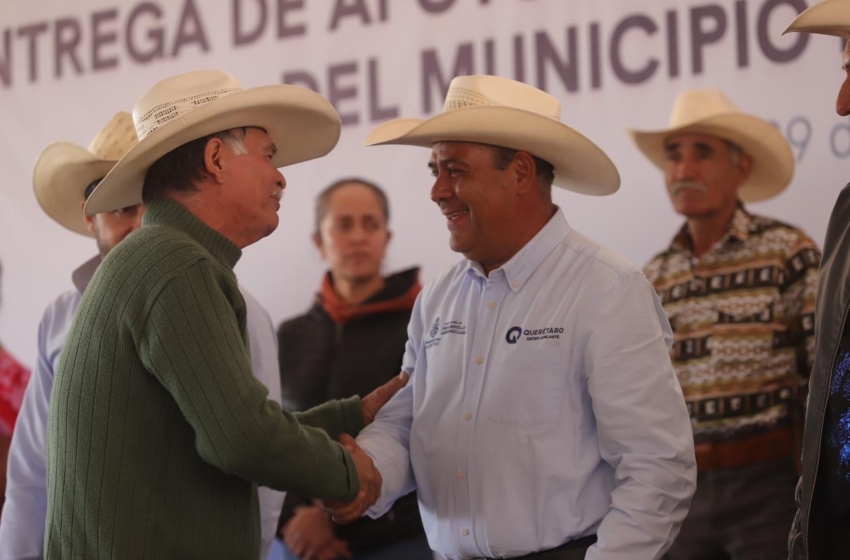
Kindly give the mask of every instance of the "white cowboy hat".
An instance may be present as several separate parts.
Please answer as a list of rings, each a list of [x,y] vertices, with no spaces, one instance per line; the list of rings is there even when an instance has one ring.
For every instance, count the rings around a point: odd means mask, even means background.
[[[751,157],[752,165],[749,177],[740,187],[738,195],[742,201],[749,202],[764,200],[776,195],[786,188],[792,178],[795,166],[794,157],[787,142],[779,131],[767,121],[740,111],[736,105],[721,92],[715,89],[686,90],[677,97],[667,129],[650,131],[627,129],[636,145],[655,165],[663,170],[667,161],[665,142],[670,136],[678,134],[696,133],[711,135],[735,144]]]
[[[846,0],[827,0],[810,7],[797,16],[783,33],[796,32],[805,32],[850,38],[850,3]]]
[[[270,135],[278,150],[271,162],[278,168],[320,157],[332,150],[339,138],[341,125],[337,112],[328,101],[315,92],[295,86],[277,85],[243,89],[235,77],[225,71],[205,70],[178,75],[159,82],[144,94],[134,107],[133,116],[139,143],[122,158],[92,193],[86,203],[85,212],[90,215],[140,203],[145,176],[150,166],[167,153],[193,140],[230,129],[251,126],[263,128]]]
[[[56,142],[47,146],[38,157],[33,170],[33,186],[37,200],[42,208],[53,220],[72,231],[88,236],[93,236],[88,230],[79,205],[85,200],[85,191],[92,182],[106,176],[120,158],[124,156],[138,141],[131,115],[127,112],[119,112],[99,131],[86,149],[70,142]]]
[[[428,119],[398,119],[387,122],[372,131],[365,141],[365,145],[397,144],[430,147],[436,142],[447,141],[475,142],[526,151],[552,164],[554,168],[554,185],[577,193],[602,196],[616,192],[621,184],[616,166],[599,147],[579,132],[560,122],[561,105],[556,98],[534,87],[513,80],[493,76],[475,75],[456,77],[451,81],[442,112]]]

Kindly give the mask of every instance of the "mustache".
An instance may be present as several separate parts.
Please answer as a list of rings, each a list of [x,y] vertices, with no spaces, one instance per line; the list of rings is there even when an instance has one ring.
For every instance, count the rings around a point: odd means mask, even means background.
[[[680,191],[684,189],[692,189],[697,191],[704,195],[708,193],[708,189],[703,183],[699,181],[689,180],[682,180],[680,181],[675,181],[672,185],[672,189],[671,191],[672,195],[676,195]]]

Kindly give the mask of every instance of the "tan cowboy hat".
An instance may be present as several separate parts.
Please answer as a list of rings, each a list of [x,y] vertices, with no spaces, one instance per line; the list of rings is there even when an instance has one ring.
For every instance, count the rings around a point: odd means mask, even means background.
[[[827,0],[810,7],[797,16],[783,33],[796,32],[805,32],[850,38],[850,3],[846,0]]]
[[[134,107],[133,119],[140,142],[122,158],[92,193],[86,203],[85,212],[90,215],[140,203],[145,176],[150,166],[167,153],[193,140],[229,129],[252,126],[264,128],[279,149],[271,162],[278,168],[320,157],[331,151],[339,139],[341,125],[339,116],[333,106],[317,93],[297,86],[277,85],[243,89],[235,77],[224,71],[206,70],[187,73],[163,80],[147,91]]]
[[[379,126],[366,139],[365,145],[397,144],[430,147],[439,141],[457,141],[489,144],[528,152],[554,165],[554,185],[577,193],[602,196],[616,192],[620,184],[620,177],[615,165],[599,147],[579,132],[560,122],[561,106],[556,98],[540,90],[517,81],[493,76],[475,75],[456,77],[451,81],[442,113],[427,119],[396,119]]]
[[[650,131],[627,129],[636,145],[657,167],[664,169],[667,161],[664,141],[674,134],[699,133],[714,136],[735,144],[752,158],[752,168],[748,178],[739,189],[739,198],[746,202],[765,200],[778,194],[788,186],[794,173],[794,157],[787,142],[779,131],[767,121],[740,111],[734,103],[718,90],[714,89],[685,90],[677,97],[667,129]]]
[[[37,200],[42,208],[53,220],[72,231],[88,236],[93,236],[88,230],[79,205],[85,200],[85,191],[92,182],[106,176],[120,158],[124,156],[138,142],[131,115],[127,112],[119,112],[99,131],[86,149],[70,142],[58,142],[48,145],[39,156],[33,169],[33,186]]]

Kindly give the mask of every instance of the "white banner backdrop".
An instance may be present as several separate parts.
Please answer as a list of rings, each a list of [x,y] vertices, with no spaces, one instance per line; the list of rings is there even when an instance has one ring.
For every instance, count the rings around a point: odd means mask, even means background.
[[[426,282],[460,257],[449,250],[444,220],[429,198],[428,150],[409,147],[363,148],[362,141],[375,124],[396,116],[422,117],[440,110],[445,89],[454,74],[489,73],[520,79],[550,92],[562,101],[562,120],[595,140],[616,162],[624,180],[620,191],[611,197],[591,198],[560,191],[554,196],[574,227],[642,264],[666,245],[683,220],[672,212],[659,172],[632,145],[623,127],[664,128],[677,93],[689,87],[716,87],[725,91],[742,109],[775,122],[792,143],[798,164],[793,184],[779,197],[750,209],[800,225],[820,243],[832,203],[845,180],[850,148],[850,123],[834,114],[834,98],[843,77],[839,39],[780,34],[793,17],[807,5],[801,0],[396,0],[78,0],[38,0],[0,4],[0,168],[0,260],[3,266],[0,341],[30,366],[36,357],[36,326],[47,303],[71,286],[70,271],[94,254],[95,242],[64,230],[44,215],[32,195],[31,167],[43,146],[61,139],[84,145],[117,110],[128,110],[153,83],[170,75],[202,68],[220,68],[234,73],[246,87],[286,82],[313,88],[333,101],[345,123],[340,144],[327,158],[283,170],[288,182],[277,232],[246,250],[236,269],[241,282],[267,307],[275,323],[308,308],[324,268],[309,240],[313,225],[312,199],[322,187],[343,176],[362,176],[383,185],[391,198],[393,236],[385,271],[420,264]]]

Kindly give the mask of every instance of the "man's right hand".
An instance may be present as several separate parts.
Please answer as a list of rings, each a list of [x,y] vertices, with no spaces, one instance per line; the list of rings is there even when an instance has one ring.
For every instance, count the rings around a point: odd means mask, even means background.
[[[318,505],[299,507],[280,531],[288,550],[304,560],[337,560],[341,558],[352,558],[347,541],[339,539],[335,536],[333,523],[324,508]]]
[[[360,491],[355,499],[351,502],[347,503],[332,501],[325,502],[326,507],[331,510],[332,518],[336,523],[345,524],[351,523],[363,515],[368,508],[375,503],[380,496],[382,484],[382,478],[380,473],[376,468],[372,460],[350,435],[343,434],[339,441],[351,455],[357,471],[360,483]]]

